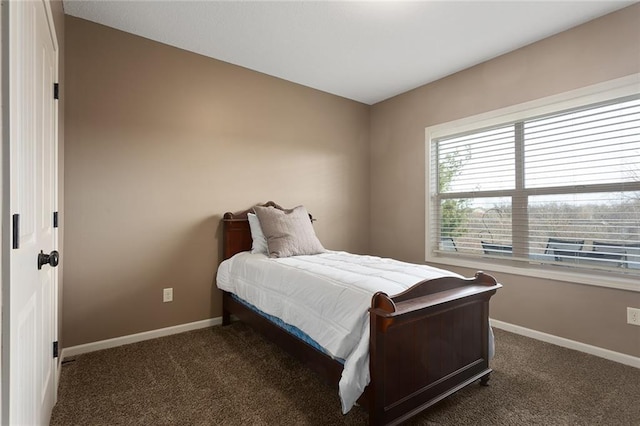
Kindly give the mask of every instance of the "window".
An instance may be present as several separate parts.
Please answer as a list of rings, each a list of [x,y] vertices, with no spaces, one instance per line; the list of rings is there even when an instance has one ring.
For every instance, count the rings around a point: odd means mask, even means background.
[[[543,113],[521,111],[517,118],[480,126],[466,125],[463,133],[453,125],[430,133],[428,152],[430,158],[428,233],[428,258],[444,257],[495,262],[522,268],[553,268],[559,271],[590,272],[597,270],[632,276],[640,275],[640,97],[635,88],[635,94],[578,107]]]

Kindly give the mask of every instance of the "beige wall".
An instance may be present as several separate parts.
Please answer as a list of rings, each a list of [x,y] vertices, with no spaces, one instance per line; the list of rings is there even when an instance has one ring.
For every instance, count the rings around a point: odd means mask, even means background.
[[[315,229],[327,247],[382,255],[418,262],[424,259],[425,184],[424,127],[509,106],[639,72],[640,4],[615,13],[370,107],[71,17],[66,16],[66,132],[64,172],[65,184],[65,279],[62,316],[64,347],[220,316],[220,298],[214,280],[220,245],[219,217],[227,210],[243,209],[256,202],[272,199],[290,207],[302,202],[319,218]],[[640,306],[640,293],[496,273],[505,286],[492,303],[492,318],[640,357],[639,328],[625,324],[625,306]],[[173,286],[175,302],[162,304],[160,289]],[[469,269],[451,268],[468,275]]]
[[[65,279],[62,316],[65,347],[221,316],[221,296],[214,283],[220,245],[220,219],[225,211],[243,209],[271,199],[287,207],[303,203],[318,219],[315,226],[319,237],[327,248],[364,252],[368,249],[369,163],[369,107],[364,105],[69,16],[66,22],[65,221]],[[174,302],[162,304],[162,288],[174,287]]]
[[[371,112],[371,251],[376,254],[418,262],[425,260],[425,127],[494,110],[640,72],[640,4],[632,6],[375,105]],[[581,342],[640,357],[640,328],[626,324],[626,306],[640,307],[640,293],[503,274],[496,274],[505,287],[493,299],[491,316],[496,319]],[[461,268],[452,268],[467,275],[474,271]]]

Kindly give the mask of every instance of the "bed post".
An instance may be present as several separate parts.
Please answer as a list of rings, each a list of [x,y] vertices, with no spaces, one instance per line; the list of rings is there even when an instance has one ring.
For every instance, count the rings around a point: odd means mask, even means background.
[[[385,334],[384,331],[391,321],[383,316],[396,311],[396,307],[393,301],[384,292],[376,292],[372,298],[372,304],[370,310],[370,383],[367,390],[369,421],[369,425],[380,425],[385,424],[384,419],[384,366],[383,362],[385,343],[384,338]]]
[[[226,326],[231,324],[231,314],[228,309],[228,303],[225,299],[231,297],[229,292],[223,291],[223,305],[222,322],[222,326]]]

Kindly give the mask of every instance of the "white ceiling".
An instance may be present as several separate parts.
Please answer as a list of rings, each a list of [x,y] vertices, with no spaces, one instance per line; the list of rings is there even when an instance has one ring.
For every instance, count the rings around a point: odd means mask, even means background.
[[[373,104],[575,26],[631,4],[636,1],[427,1],[415,2],[393,1],[159,1],[64,0],[65,13],[167,44],[367,104]]]

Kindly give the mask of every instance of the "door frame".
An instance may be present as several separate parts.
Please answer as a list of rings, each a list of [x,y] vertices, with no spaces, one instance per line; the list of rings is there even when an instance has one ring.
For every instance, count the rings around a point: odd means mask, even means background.
[[[9,281],[5,271],[7,270],[5,263],[5,242],[3,230],[7,229],[9,212],[5,212],[6,198],[8,195],[4,185],[5,177],[5,150],[8,150],[9,137],[8,136],[8,127],[4,125],[9,115],[5,107],[8,100],[9,84],[7,76],[9,67],[7,58],[8,54],[8,15],[6,12],[5,1],[3,0],[0,9],[0,109],[1,113],[0,120],[0,138],[1,142],[0,157],[0,210],[1,214],[0,219],[1,224],[0,229],[0,344],[0,423],[4,423],[4,415],[5,411],[4,407],[8,405],[8,400],[5,401],[6,387],[4,378],[8,372],[8,365],[5,364],[4,348],[6,344],[5,340],[4,325],[4,307],[3,303],[5,290],[5,283]]]

